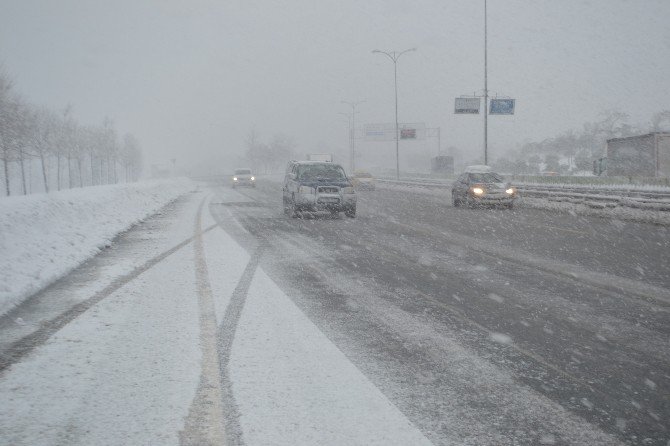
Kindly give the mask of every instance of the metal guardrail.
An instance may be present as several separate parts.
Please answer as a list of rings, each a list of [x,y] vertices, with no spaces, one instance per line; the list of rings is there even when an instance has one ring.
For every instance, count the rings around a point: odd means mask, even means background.
[[[613,187],[605,188],[601,186],[596,187],[569,185],[557,185],[512,183],[518,190],[521,196],[547,199],[548,201],[563,202],[586,205],[590,207],[602,209],[620,206],[640,209],[670,212],[670,192],[647,190],[643,188],[627,187]],[[438,189],[450,189],[453,181],[433,179],[413,179],[396,180],[381,178],[376,181],[383,183]]]

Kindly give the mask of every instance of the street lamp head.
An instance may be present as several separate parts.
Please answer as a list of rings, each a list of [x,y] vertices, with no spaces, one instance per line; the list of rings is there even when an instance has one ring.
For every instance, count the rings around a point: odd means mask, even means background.
[[[372,49],[372,53],[381,53],[381,51],[377,49],[373,50]]]

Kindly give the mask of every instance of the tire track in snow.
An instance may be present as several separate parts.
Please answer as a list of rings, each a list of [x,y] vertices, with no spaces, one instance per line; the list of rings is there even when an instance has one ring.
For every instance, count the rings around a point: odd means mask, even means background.
[[[223,445],[244,445],[243,432],[239,421],[240,414],[233,391],[229,370],[231,352],[237,328],[246,300],[249,288],[261,258],[267,246],[267,241],[260,233],[249,233],[252,245],[246,246],[252,253],[246,267],[235,288],[227,306],[217,333],[217,349],[219,365],[220,393],[223,420],[224,440]],[[246,230],[230,212],[230,219],[238,225],[237,229]],[[231,228],[226,228],[220,219],[215,218],[219,227],[227,233]],[[244,195],[254,202],[258,201],[254,198]]]
[[[219,361],[219,356],[217,348],[217,325],[215,308],[204,250],[202,224],[202,210],[208,197],[204,197],[198,209],[195,220],[194,235],[194,257],[200,328],[200,341],[202,353],[202,367],[199,385],[185,421],[184,428],[179,434],[181,446],[219,445],[224,444],[225,434],[221,387]]]
[[[195,237],[189,237],[171,248],[154,257],[132,271],[119,277],[103,289],[88,299],[80,302],[61,314],[41,324],[40,328],[9,345],[4,351],[0,352],[0,374],[13,364],[18,362],[36,348],[44,343],[54,334],[73,320],[104,299],[160,262],[189,244],[193,241]],[[201,232],[206,233],[218,226],[216,223]]]
[[[244,445],[242,429],[239,420],[240,415],[234,396],[230,376],[229,365],[232,347],[240,317],[245,304],[249,288],[266,246],[265,241],[261,239],[259,244],[253,253],[232,295],[223,317],[218,336],[218,351],[220,363],[220,375],[223,406],[228,410],[225,417],[226,445]]]

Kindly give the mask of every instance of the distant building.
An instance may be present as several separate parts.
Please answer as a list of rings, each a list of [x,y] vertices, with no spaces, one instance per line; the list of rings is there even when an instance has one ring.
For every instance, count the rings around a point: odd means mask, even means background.
[[[670,133],[664,132],[655,132],[648,134],[607,140],[607,149],[606,176],[647,177],[670,177]]]

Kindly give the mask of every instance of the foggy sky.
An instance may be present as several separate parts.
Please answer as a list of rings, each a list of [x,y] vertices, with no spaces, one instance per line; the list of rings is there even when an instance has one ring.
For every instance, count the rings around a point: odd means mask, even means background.
[[[482,153],[482,116],[453,115],[454,97],[483,90],[483,1],[430,0],[416,1],[312,1],[302,0],[268,1],[100,1],[2,0],[0,18],[0,62],[18,89],[30,102],[61,110],[70,102],[79,123],[100,124],[105,116],[113,118],[120,133],[131,132],[139,138],[149,164],[175,158],[184,167],[229,159],[232,163],[243,152],[245,136],[254,127],[265,140],[280,132],[295,138],[300,152],[337,151],[347,146],[347,123],[339,113],[351,110],[340,101],[367,100],[358,107],[357,124],[394,122],[393,65],[385,56],[370,53],[373,49],[396,50],[418,47],[416,52],[403,55],[398,63],[399,120],[442,128],[442,147],[456,146],[467,156]],[[670,108],[670,26],[670,2],[666,0],[488,0],[489,91],[517,99],[516,116],[492,116],[489,120],[489,147],[494,156],[529,140],[539,140],[597,119],[603,110],[616,109],[630,114],[632,123],[645,124],[654,112]],[[435,142],[425,142],[429,150],[437,150]]]

